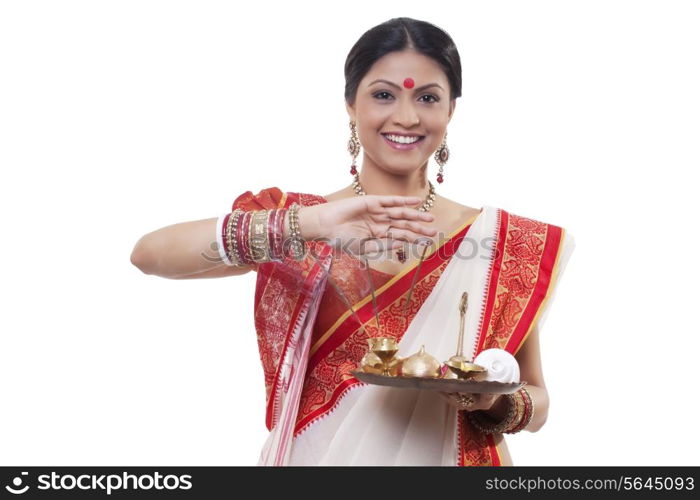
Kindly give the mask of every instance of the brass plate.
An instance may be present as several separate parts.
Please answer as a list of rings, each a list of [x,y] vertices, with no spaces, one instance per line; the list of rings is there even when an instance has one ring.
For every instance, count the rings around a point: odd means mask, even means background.
[[[515,392],[528,382],[523,381],[515,383],[504,383],[498,382],[421,377],[401,376],[387,376],[355,370],[350,372],[359,380],[365,383],[392,387],[418,389],[449,392],[478,393],[510,394]]]

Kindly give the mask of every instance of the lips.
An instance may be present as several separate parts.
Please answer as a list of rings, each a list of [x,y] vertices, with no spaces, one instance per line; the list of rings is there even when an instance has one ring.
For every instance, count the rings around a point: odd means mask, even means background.
[[[421,138],[416,141],[412,143],[398,143],[391,140],[384,134],[381,134],[385,142],[391,147],[396,150],[404,151],[407,150],[411,150],[417,148],[422,142],[425,138],[425,136],[417,136]],[[415,135],[408,137],[416,137]]]
[[[417,137],[421,138],[425,137],[425,136],[418,134],[411,133],[411,134],[404,133],[388,132],[384,132],[386,133],[381,133],[381,135],[386,136],[396,136],[409,138],[413,138]]]

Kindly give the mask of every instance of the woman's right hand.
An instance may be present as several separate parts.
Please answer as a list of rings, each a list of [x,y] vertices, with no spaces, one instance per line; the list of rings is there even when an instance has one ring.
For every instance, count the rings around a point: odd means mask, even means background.
[[[413,243],[437,235],[437,230],[425,224],[434,220],[434,216],[427,212],[420,211],[415,207],[423,201],[420,197],[384,195],[362,195],[310,206],[303,206],[299,212],[299,224],[303,238],[323,240],[336,249],[341,248],[357,255],[382,251],[398,248],[406,242]]]

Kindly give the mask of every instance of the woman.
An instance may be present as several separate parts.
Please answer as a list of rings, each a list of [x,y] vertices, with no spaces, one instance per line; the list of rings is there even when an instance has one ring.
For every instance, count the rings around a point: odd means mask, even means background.
[[[250,190],[235,198],[231,212],[211,219],[169,226],[143,236],[132,253],[132,262],[145,272],[171,278],[202,278],[230,276],[256,270],[255,322],[267,394],[266,425],[271,432],[260,455],[260,465],[512,465],[502,433],[524,430],[537,431],[547,419],[548,399],[540,362],[539,334],[559,278],[574,247],[573,237],[562,228],[487,206],[478,209],[441,197],[427,177],[428,162],[433,153],[440,166],[437,182],[443,182],[443,167],[450,156],[446,144],[447,127],[461,92],[460,57],[449,35],[431,24],[407,18],[396,18],[372,28],[361,37],[347,56],[345,99],[351,127],[352,185],[325,196],[267,188],[254,195]],[[362,383],[351,374],[367,351],[367,337],[388,336],[398,340],[402,356],[415,353],[421,347],[442,362],[455,354],[459,320],[458,303],[465,290],[469,298],[465,326],[464,355],[471,359],[487,348],[501,348],[516,356],[526,387],[513,396],[464,394],[390,388]],[[215,236],[221,259],[205,258]],[[364,150],[361,173],[354,162],[362,146]]]

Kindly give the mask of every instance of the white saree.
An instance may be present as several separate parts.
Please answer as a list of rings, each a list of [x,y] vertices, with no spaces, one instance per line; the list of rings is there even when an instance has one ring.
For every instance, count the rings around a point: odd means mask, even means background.
[[[360,383],[349,388],[328,413],[320,417],[296,436],[279,424],[273,428],[261,451],[258,465],[406,465],[410,466],[457,465],[460,454],[456,411],[437,392],[405,389],[397,389]],[[468,292],[469,301],[464,334],[464,355],[471,359],[476,354],[483,315],[489,295],[490,278],[496,256],[495,242],[501,230],[502,211],[494,207],[484,206],[429,295],[401,338],[399,355],[406,356],[417,352],[423,344],[426,351],[442,362],[455,354],[459,324],[458,304],[463,291]],[[546,295],[528,329],[541,329],[553,300],[556,288],[574,248],[574,238],[563,230],[562,242],[556,255],[556,264],[546,291]],[[301,389],[293,385],[304,383],[301,376],[306,366],[304,357],[308,355],[308,337],[310,329],[307,325],[300,341],[295,363],[299,363],[295,381],[291,381],[290,392],[298,394]],[[297,409],[293,403],[283,406],[280,422],[294,422]],[[287,440],[284,456],[275,453],[281,440]],[[313,321],[313,309],[308,321]]]

